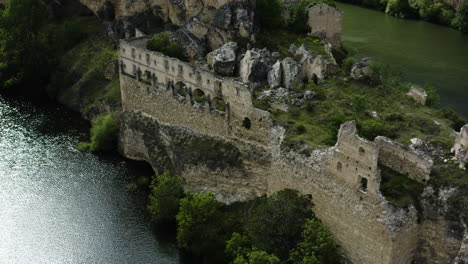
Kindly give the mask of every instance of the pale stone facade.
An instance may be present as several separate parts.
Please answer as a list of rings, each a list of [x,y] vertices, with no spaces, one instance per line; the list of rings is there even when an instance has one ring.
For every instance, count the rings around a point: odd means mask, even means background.
[[[341,47],[341,41],[342,25],[343,13],[339,10],[326,4],[322,3],[309,8],[308,13],[308,24],[311,29],[311,34],[320,38],[328,40],[333,46],[337,48]]]
[[[379,162],[421,181],[426,180],[431,165],[429,161],[387,139],[378,138],[373,142],[360,138],[354,122],[344,123],[340,129],[335,147],[318,149],[307,155],[281,149],[285,131],[282,127],[274,126],[268,112],[254,108],[252,101],[252,94],[247,85],[233,78],[221,77],[212,72],[144,48],[145,38],[138,38],[120,43],[120,76],[123,107],[121,137],[121,151],[127,157],[138,160],[146,160],[156,169],[171,165],[184,179],[186,188],[195,192],[213,192],[218,200],[228,203],[247,200],[265,194],[270,194],[285,188],[293,188],[305,195],[311,195],[315,214],[327,224],[347,258],[353,263],[396,263],[411,263],[420,238],[420,229],[415,208],[396,208],[390,205],[380,193],[380,177]],[[226,106],[224,111],[215,109],[215,100],[223,100]],[[205,96],[205,102],[197,102],[195,95],[201,91]],[[395,166],[400,160],[405,160],[403,168]],[[184,95],[178,92],[185,90]]]
[[[455,154],[454,159],[455,161],[459,163],[460,168],[465,168],[465,164],[468,163],[468,124],[465,124],[456,135],[456,137],[454,145],[451,151]]]

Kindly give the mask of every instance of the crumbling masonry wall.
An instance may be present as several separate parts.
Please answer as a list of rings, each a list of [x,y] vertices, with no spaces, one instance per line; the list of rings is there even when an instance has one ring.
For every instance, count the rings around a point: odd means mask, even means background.
[[[405,148],[400,144],[382,136],[377,136],[374,141],[379,147],[379,163],[380,163],[417,181],[424,183],[428,181],[432,169],[433,163],[432,159],[424,154],[409,150]]]
[[[209,71],[161,54],[144,49],[145,38],[122,41],[119,51],[120,57],[120,77],[123,108],[120,141],[121,152],[128,158],[148,161],[156,170],[171,165],[184,179],[186,188],[195,192],[213,192],[218,200],[228,203],[246,200],[286,188],[296,189],[302,194],[311,196],[317,216],[327,224],[343,251],[352,263],[376,263],[389,264],[410,263],[417,243],[418,231],[415,208],[398,209],[388,204],[379,192],[380,174],[377,165],[379,154],[379,145],[358,137],[355,123],[351,122],[342,125],[335,147],[315,150],[309,157],[280,149],[285,130],[273,125],[268,113],[253,107],[251,91],[242,83],[230,78],[222,78]],[[213,102],[216,97],[227,104],[224,113],[213,108]],[[205,104],[199,104],[194,99],[195,91],[202,91],[206,96]],[[178,88],[187,90],[185,97],[178,93]],[[246,118],[250,121],[247,128],[244,122]]]
[[[320,38],[328,40],[335,48],[341,47],[341,39],[342,25],[343,13],[339,10],[326,4],[322,3],[309,8],[308,13],[308,24],[311,29],[311,34]]]

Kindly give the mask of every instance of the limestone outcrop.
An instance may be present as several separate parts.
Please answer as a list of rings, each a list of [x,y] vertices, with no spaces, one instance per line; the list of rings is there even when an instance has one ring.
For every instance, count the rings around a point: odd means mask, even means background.
[[[351,77],[355,80],[363,80],[369,78],[371,74],[371,70],[370,65],[373,59],[369,58],[363,58],[362,60],[354,64],[351,69]]]
[[[413,85],[408,93],[409,96],[413,98],[413,100],[422,105],[425,105],[426,103],[427,98],[427,94],[425,90],[420,87],[416,86]]]
[[[460,132],[456,133],[456,136],[454,145],[450,151],[455,154],[453,159],[458,163],[460,168],[465,168],[466,163],[468,163],[468,123],[461,128]]]
[[[287,89],[291,89],[301,84],[303,80],[302,75],[301,65],[293,59],[290,57],[286,57],[288,58],[283,59],[281,63],[282,72],[283,78],[283,83],[285,88]]]
[[[260,50],[261,49],[251,49],[246,52],[244,56],[240,62],[239,71],[241,79],[245,84],[250,82],[255,83],[259,83],[266,82],[268,74],[271,68],[271,62],[269,58],[271,54],[268,50],[264,49]]]
[[[236,42],[228,42],[222,47],[211,52],[207,56],[207,62],[211,69],[212,69],[218,74],[225,76],[233,76],[235,68],[237,63],[236,58],[237,60],[236,52],[238,47]]]
[[[282,82],[282,65],[280,60],[278,60],[272,67],[272,68],[268,73],[268,77],[267,75],[269,87],[272,88],[277,88],[281,86]]]

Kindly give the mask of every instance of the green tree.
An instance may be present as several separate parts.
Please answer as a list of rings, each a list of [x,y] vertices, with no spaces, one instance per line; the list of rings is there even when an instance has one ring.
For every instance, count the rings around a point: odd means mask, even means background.
[[[154,51],[160,52],[168,56],[177,58],[183,61],[187,60],[186,59],[185,57],[183,48],[177,43],[170,40],[170,37],[168,32],[163,32],[151,38],[147,43],[147,49]]]
[[[302,235],[303,241],[299,243],[295,249],[290,253],[290,259],[293,264],[330,264],[339,263],[340,258],[338,254],[336,245],[328,230],[319,220],[312,218],[306,222]]]
[[[464,0],[459,7],[456,12],[455,17],[452,21],[452,26],[464,32],[468,32],[468,0]]]
[[[0,14],[0,88],[7,89],[22,86],[24,87],[29,86],[40,87],[46,83],[52,61],[49,56],[52,52],[48,44],[48,36],[41,31],[47,21],[48,15],[48,11],[46,6],[42,0],[11,0],[6,3],[5,9]]]
[[[256,250],[252,250],[245,255],[247,256],[238,256],[233,262],[233,264],[279,264],[280,260],[275,255],[266,253],[265,251]]]
[[[361,123],[361,127],[359,131],[360,135],[361,135],[365,138],[372,141],[375,137],[379,136],[383,136],[392,137],[394,136],[392,132],[387,125],[385,125],[383,121],[376,119],[367,119]]]
[[[282,259],[287,259],[290,249],[292,249],[300,239],[301,233],[303,226],[312,213],[310,209],[310,202],[307,198],[300,196],[296,190],[285,189],[274,194],[256,208],[247,222],[246,227],[247,233],[251,240],[254,247],[267,252],[276,254]]]
[[[167,170],[162,174],[158,175],[154,177],[150,186],[151,192],[149,196],[149,200],[148,209],[152,217],[152,220],[157,223],[173,223],[179,210],[180,200],[184,194],[181,177],[172,176]]]
[[[179,246],[198,256],[204,256],[214,257],[213,255],[219,252],[223,252],[227,238],[227,230],[225,230],[224,215],[221,210],[222,204],[216,201],[212,193],[202,194],[197,194],[187,193],[186,197],[180,200],[180,210],[176,217],[178,226],[177,233],[177,241]]]
[[[256,8],[255,17],[259,24],[262,28],[271,29],[276,29],[282,25],[283,21],[282,15],[283,9],[283,2],[280,0],[256,0]]]
[[[82,151],[103,152],[111,151],[116,149],[117,145],[118,135],[120,127],[120,120],[111,114],[107,114],[105,115],[101,115],[95,118],[92,122],[92,126],[90,131],[91,137],[91,142],[83,142],[78,145],[78,148]]]

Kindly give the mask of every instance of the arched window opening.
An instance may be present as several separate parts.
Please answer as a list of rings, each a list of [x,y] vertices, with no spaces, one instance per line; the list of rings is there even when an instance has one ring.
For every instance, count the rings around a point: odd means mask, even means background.
[[[182,82],[177,82],[175,86],[175,90],[177,94],[183,97],[186,97],[188,94],[188,87]]]
[[[342,170],[342,163],[341,162],[337,162],[337,169],[340,173]]]
[[[149,81],[151,80],[152,76],[151,72],[150,72],[146,70],[145,71],[144,75],[146,80]]]
[[[360,183],[360,189],[361,191],[366,193],[368,188],[368,180],[365,178],[361,178]]]
[[[365,154],[365,149],[363,147],[359,147],[359,153],[361,156]]]
[[[193,99],[196,103],[204,105],[205,103],[206,105],[206,96],[202,90],[198,89],[197,89],[193,92],[192,97],[193,95]]]
[[[212,107],[217,110],[223,112],[227,111],[226,110],[226,104],[224,100],[220,98],[216,97],[212,99]]]
[[[246,129],[250,129],[251,127],[251,121],[250,119],[246,117],[246,119],[245,117],[243,121],[243,125]]]
[[[312,79],[312,80],[314,84],[318,84],[318,78],[316,74],[313,74]]]

